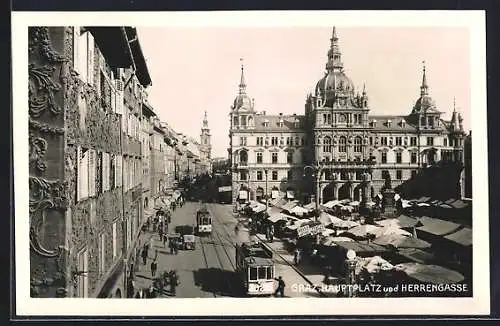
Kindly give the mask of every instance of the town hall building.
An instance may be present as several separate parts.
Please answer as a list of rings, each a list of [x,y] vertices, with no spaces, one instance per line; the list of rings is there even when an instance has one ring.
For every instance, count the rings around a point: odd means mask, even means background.
[[[233,202],[239,201],[284,198],[309,201],[315,199],[319,205],[333,199],[371,200],[381,191],[386,179],[390,178],[396,191],[407,197],[428,194],[432,186],[436,194],[458,198],[463,194],[464,174],[463,170],[465,133],[463,127],[463,119],[454,106],[451,121],[445,121],[430,94],[424,65],[418,98],[405,115],[385,115],[371,112],[368,95],[364,85],[361,94],[356,92],[354,84],[345,72],[335,26],[332,32],[324,77],[317,82],[314,93],[307,95],[304,115],[287,114],[269,115],[264,111],[258,112],[251,97],[247,93],[247,86],[242,65],[239,90],[230,111],[230,149],[232,176]],[[436,183],[446,184],[446,188],[437,188]]]

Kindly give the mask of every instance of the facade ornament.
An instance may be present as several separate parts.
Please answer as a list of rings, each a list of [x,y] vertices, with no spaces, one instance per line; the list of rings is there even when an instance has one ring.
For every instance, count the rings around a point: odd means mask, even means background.
[[[36,130],[43,133],[47,133],[59,135],[63,135],[65,131],[64,128],[51,126],[43,122],[42,122],[35,120],[30,117],[29,120],[29,126],[32,130]]]
[[[57,115],[63,110],[55,102],[54,93],[59,91],[61,89],[61,85],[52,79],[52,74],[55,70],[55,67],[46,65],[41,67],[37,67],[33,64],[29,64],[29,115],[35,118],[41,116],[46,111],[50,111],[53,115]]]
[[[47,166],[46,162],[44,161],[44,157],[46,153],[47,149],[47,141],[40,137],[35,137],[32,133],[29,136],[29,164],[30,168],[36,168],[39,172],[43,172],[46,170]]]
[[[30,196],[29,201],[30,213],[34,213],[48,208],[57,209],[65,209],[68,204],[68,200],[66,197],[66,186],[64,182],[58,180],[54,181],[50,181],[42,178],[34,177],[29,177],[29,194]]]

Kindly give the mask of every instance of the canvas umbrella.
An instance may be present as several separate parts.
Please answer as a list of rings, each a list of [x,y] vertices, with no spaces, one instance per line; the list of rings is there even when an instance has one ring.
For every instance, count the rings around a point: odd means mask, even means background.
[[[380,231],[384,228],[377,226],[369,224],[363,224],[365,225],[361,225],[351,228],[342,234],[351,235],[358,238],[366,238],[369,234],[373,235],[378,236]]]
[[[430,248],[431,244],[428,242],[424,241],[424,240],[413,237],[400,237],[402,238],[395,239],[389,243],[389,246],[391,246],[397,249],[404,248],[410,248],[423,249]]]

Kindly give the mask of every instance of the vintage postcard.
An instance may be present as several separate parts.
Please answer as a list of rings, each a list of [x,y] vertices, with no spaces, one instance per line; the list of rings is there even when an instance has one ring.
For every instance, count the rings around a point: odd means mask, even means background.
[[[487,170],[485,13],[480,11],[410,11],[296,12],[270,12],[12,13],[13,58],[15,194],[16,314],[21,315],[198,316],[279,315],[480,315],[489,313],[488,175]]]

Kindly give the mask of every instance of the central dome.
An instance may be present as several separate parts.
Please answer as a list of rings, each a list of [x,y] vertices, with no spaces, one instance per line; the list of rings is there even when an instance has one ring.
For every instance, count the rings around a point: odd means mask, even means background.
[[[331,71],[327,74],[321,79],[320,79],[316,85],[316,94],[324,95],[330,93],[333,95],[336,91],[337,92],[349,93],[354,92],[354,85],[351,79],[341,70],[334,70],[336,71]]]

